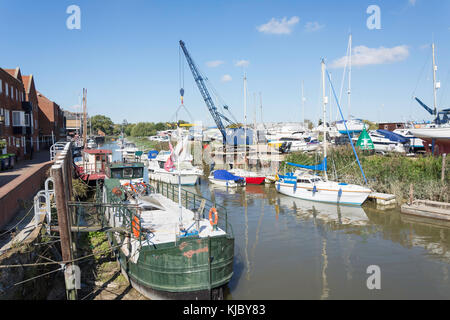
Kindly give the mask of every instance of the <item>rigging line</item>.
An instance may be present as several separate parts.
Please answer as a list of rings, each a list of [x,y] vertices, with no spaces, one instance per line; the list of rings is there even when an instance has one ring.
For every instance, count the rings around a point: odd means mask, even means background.
[[[341,84],[339,99],[339,103],[341,102],[342,98],[343,89],[344,85],[345,79],[346,74],[349,61],[349,54],[350,46],[350,42],[349,40],[347,47],[347,51],[346,55],[347,57],[343,72],[343,74]],[[337,112],[336,114],[336,120],[337,118]]]
[[[94,252],[93,254],[87,255],[79,258],[73,259],[69,261],[53,262],[36,263],[30,264],[7,265],[0,265],[0,269],[15,268],[23,267],[42,266],[58,264],[65,264],[77,262],[91,257],[96,255]],[[106,253],[115,249],[122,246],[123,244],[122,242],[122,244],[115,246],[111,247],[102,253]]]
[[[14,284],[4,289],[5,290],[11,289],[12,287],[20,285],[30,281],[36,280],[37,279],[59,271],[63,271],[64,269],[63,265],[62,267],[61,267],[57,269],[31,278]]]
[[[332,84],[328,70],[328,68],[326,68],[326,72],[331,85],[332,90],[341,116],[343,120],[346,130],[348,136],[355,155],[357,161],[361,171],[363,177],[366,184],[367,184],[367,180],[363,170],[362,166],[360,162],[355,148],[351,137],[349,132],[347,126],[345,119],[342,113],[342,111],[335,92],[333,84]]]
[[[425,62],[422,67],[421,71],[417,80],[416,86],[415,87],[412,93],[412,98],[410,101],[409,110],[410,108],[410,117],[411,115],[411,107],[414,101],[414,97],[416,94],[417,89],[423,76],[425,69],[428,65],[429,64],[431,59],[430,58],[432,54],[433,53],[428,53],[428,55],[426,57]]]

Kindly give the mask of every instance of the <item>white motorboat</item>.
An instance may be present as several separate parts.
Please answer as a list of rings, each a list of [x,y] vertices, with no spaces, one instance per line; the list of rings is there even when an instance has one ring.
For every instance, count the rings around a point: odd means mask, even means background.
[[[172,184],[178,184],[180,178],[181,185],[195,185],[203,174],[203,170],[197,167],[193,166],[190,160],[181,161],[179,165],[175,162],[173,170],[169,171],[165,170],[165,164],[168,159],[171,155],[171,151],[162,151],[153,159],[149,159],[148,169],[149,173],[149,178],[153,180],[160,181]]]
[[[337,121],[335,124],[336,128],[341,134],[345,134],[347,133],[346,129],[346,125],[350,134],[360,133],[363,131],[364,127],[364,122],[360,119],[352,119],[348,120],[342,121]]]
[[[89,149],[93,149],[97,148],[97,144],[96,144],[95,140],[91,139],[89,139],[87,143],[87,148]]]
[[[401,153],[408,153],[410,145],[409,144],[409,139],[388,131],[386,130],[370,130],[369,134],[375,148],[375,152],[382,153],[390,152]],[[358,137],[354,137],[353,140],[355,143],[358,139]]]
[[[410,129],[395,129],[393,132],[405,138],[409,139],[409,146],[414,150],[424,149],[424,142],[422,139],[418,138],[411,133]]]
[[[225,170],[216,170],[211,172],[209,178],[208,178],[211,183],[216,185],[225,187],[234,188],[240,186],[244,186],[246,185],[245,178],[236,176]]]

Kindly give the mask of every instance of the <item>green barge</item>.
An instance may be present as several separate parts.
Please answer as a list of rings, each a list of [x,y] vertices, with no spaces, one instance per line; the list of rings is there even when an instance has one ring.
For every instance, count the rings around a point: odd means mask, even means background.
[[[224,288],[233,276],[234,238],[231,226],[228,222],[226,209],[186,190],[179,191],[178,186],[157,182],[152,185],[142,182],[144,165],[140,163],[114,163],[107,168],[102,197],[103,204],[113,205],[105,209],[105,218],[110,227],[125,232],[116,232],[108,234],[112,247],[117,247],[116,254],[123,273],[135,289],[150,299],[179,299],[222,300],[224,295]],[[211,210],[213,219],[205,218]],[[218,218],[214,220],[214,211],[218,211]]]

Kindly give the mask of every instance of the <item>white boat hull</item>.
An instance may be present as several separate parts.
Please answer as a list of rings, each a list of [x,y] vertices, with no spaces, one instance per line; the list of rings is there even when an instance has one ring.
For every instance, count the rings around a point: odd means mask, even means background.
[[[175,184],[178,185],[179,179],[178,174],[175,172],[150,172],[149,170],[149,178],[153,180],[160,181],[171,184]],[[199,174],[184,174],[184,173],[180,175],[181,185],[196,185],[200,176]]]
[[[296,186],[291,183],[276,182],[276,188],[279,193],[289,196],[305,200],[307,200],[328,203],[333,203],[347,205],[362,205],[365,201],[371,192],[369,189],[359,188],[356,191],[352,186],[344,185],[340,185],[336,183],[331,184],[328,186],[317,186],[315,192],[312,186],[301,186],[301,184]],[[340,194],[339,190],[343,190]]]
[[[239,184],[232,180],[228,180],[216,179],[212,177],[209,177],[209,181],[213,184],[220,186],[231,188],[235,188],[241,185],[245,185],[245,183],[243,183]]]

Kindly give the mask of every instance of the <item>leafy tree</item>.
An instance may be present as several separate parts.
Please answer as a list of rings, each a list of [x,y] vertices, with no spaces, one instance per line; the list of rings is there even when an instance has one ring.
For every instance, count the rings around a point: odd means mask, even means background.
[[[103,115],[96,115],[90,118],[91,122],[92,132],[95,133],[99,130],[103,131],[106,135],[111,135],[113,134],[114,124],[110,118]]]

